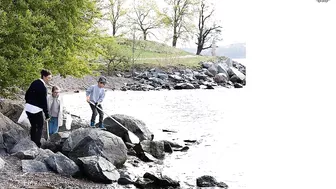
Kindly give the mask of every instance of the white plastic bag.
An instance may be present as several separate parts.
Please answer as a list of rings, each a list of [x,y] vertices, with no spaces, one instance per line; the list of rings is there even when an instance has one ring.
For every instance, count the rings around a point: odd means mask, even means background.
[[[18,123],[25,126],[30,127],[30,123],[27,115],[25,110],[24,108],[17,122]]]
[[[66,116],[66,120],[65,125],[67,130],[70,130],[71,128],[72,118],[70,114],[67,114]]]

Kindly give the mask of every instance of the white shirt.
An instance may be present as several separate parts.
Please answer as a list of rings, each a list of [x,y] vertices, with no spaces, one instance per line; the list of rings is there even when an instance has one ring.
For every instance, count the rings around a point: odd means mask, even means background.
[[[26,103],[25,106],[25,111],[29,112],[30,113],[35,114],[39,112],[44,111],[39,107],[35,106],[28,103]],[[43,79],[40,79],[43,83],[45,86],[45,83]]]

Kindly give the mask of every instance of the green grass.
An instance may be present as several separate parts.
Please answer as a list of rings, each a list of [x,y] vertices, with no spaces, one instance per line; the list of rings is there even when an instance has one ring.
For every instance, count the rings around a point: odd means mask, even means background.
[[[157,66],[158,67],[181,67],[179,66],[190,68],[197,68],[201,65],[199,63],[202,61],[206,61],[215,59],[215,57],[207,56],[196,56],[196,55],[164,44],[151,41],[136,40],[134,45],[135,49],[134,56],[135,62],[138,66],[153,67]],[[126,39],[121,39],[117,39],[119,44],[128,48],[132,49],[133,45],[133,41]]]

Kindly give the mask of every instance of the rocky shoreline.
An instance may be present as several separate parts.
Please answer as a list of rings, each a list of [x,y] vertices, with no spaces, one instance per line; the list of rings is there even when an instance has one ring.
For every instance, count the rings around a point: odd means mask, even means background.
[[[197,141],[185,140],[184,144],[180,144],[165,140],[155,139],[154,134],[147,128],[145,123],[133,117],[119,114],[110,115],[137,136],[140,142],[135,142],[130,139],[128,132],[121,127],[112,119],[108,117],[103,120],[107,130],[101,130],[97,128],[91,128],[88,122],[75,116],[72,116],[73,120],[71,126],[71,130],[66,130],[63,125],[57,134],[51,135],[48,140],[44,132],[41,149],[39,148],[30,140],[29,133],[29,126],[15,123],[23,108],[23,104],[9,100],[0,100],[0,188],[149,188],[186,188],[185,184],[178,180],[162,173],[166,154],[177,153],[186,153],[193,145],[197,145]],[[209,175],[205,175],[195,179],[195,184],[199,187],[214,187],[227,188],[228,186],[222,182],[217,182],[215,178]]]
[[[113,76],[106,76],[109,83],[106,85],[106,89],[128,91],[126,90],[138,91],[161,90],[169,89],[167,90],[194,89],[212,89],[217,86],[220,86],[228,88],[243,88],[246,84],[246,70],[245,66],[235,61],[233,61],[229,58],[219,58],[213,62],[200,62],[200,69],[193,69],[172,67],[168,68],[151,68],[136,70],[132,73],[128,72],[121,73],[117,73]],[[57,75],[53,77],[51,84],[60,86],[63,90],[67,92],[81,90],[85,90],[88,86],[96,83],[99,76],[85,76],[82,78],[77,78],[70,76],[63,78]]]

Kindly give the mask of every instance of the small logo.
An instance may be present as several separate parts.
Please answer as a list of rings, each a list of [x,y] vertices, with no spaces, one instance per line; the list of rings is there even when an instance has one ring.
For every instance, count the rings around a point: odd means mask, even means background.
[[[317,0],[318,3],[322,3],[320,2],[326,3],[330,1],[328,0]]]

